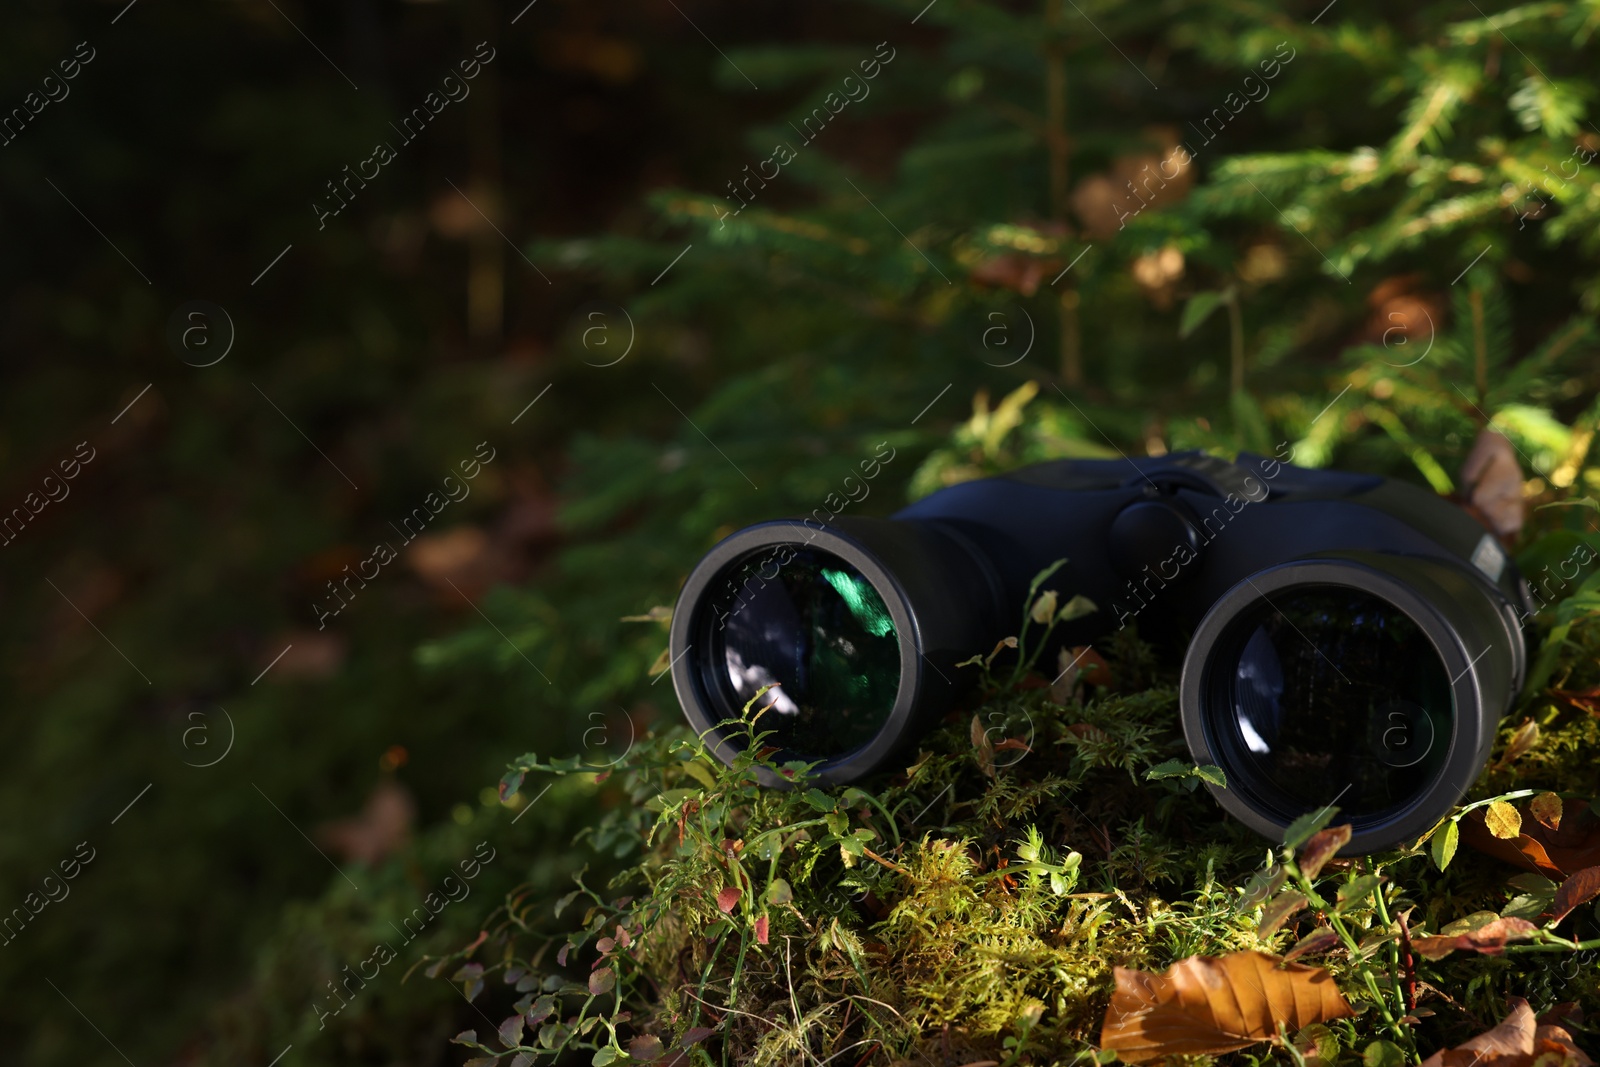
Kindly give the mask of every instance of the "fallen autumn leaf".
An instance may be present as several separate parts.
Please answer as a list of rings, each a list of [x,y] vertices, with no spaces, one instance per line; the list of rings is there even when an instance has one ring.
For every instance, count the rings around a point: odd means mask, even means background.
[[[1252,951],[1242,951],[1219,957],[1191,956],[1176,963],[1161,975],[1119,967],[1114,969],[1116,987],[1103,1024],[1101,1045],[1129,1063],[1142,1063],[1165,1056],[1219,1054],[1239,1049],[1276,1036],[1280,1020],[1292,1031],[1354,1014],[1328,972],[1322,968],[1296,964],[1282,965],[1274,956]]]
[[[1529,1067],[1537,1059],[1550,1067],[1592,1067],[1593,1061],[1573,1044],[1567,1031],[1555,1025],[1539,1025],[1527,1001],[1515,997],[1511,999],[1511,1010],[1499,1026],[1467,1041],[1454,1049],[1437,1052],[1422,1062],[1421,1067],[1465,1067],[1469,1063],[1481,1067]]]

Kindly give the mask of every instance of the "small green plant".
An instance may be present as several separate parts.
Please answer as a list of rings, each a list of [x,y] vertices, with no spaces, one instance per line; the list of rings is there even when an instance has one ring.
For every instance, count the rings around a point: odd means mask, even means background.
[[[1032,579],[1026,599],[1028,606],[1017,635],[1003,638],[988,655],[978,655],[957,664],[957,668],[975,666],[981,670],[986,690],[993,692],[1014,689],[1033,666],[1059,625],[1086,616],[1098,610],[1093,601],[1081,595],[1074,595],[1064,604],[1059,604],[1059,594],[1053,589],[1039,590],[1068,561],[1063,558],[1052,563]],[[993,670],[996,659],[1009,650],[1014,650],[1016,654],[1011,659],[1011,670],[1002,678],[997,678]],[[1029,641],[1030,629],[1036,626],[1045,627],[1033,642]]]

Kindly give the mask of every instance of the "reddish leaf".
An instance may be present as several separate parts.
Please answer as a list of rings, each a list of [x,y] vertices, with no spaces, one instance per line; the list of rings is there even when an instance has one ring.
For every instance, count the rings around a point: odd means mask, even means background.
[[[769,943],[769,921],[766,915],[759,916],[755,923],[755,928],[757,940],[759,944],[766,945]]]
[[[1291,962],[1306,956],[1324,953],[1337,946],[1340,941],[1338,934],[1329,927],[1321,927],[1301,939],[1284,957],[1285,962]]]
[[[529,1026],[537,1026],[554,1015],[556,1008],[554,998],[549,995],[542,995],[536,999],[526,1012],[526,1020]]]
[[[1055,273],[1062,264],[1060,260],[1040,258],[1013,253],[1005,253],[980,262],[971,269],[971,277],[973,281],[993,287],[1010,289],[1026,296],[1032,296],[1043,279]]]
[[[1354,1014],[1328,973],[1321,968],[1292,964],[1282,967],[1273,956],[1246,950],[1218,958],[1192,956],[1178,962],[1161,975],[1115,967],[1116,988],[1103,1023],[1101,1044],[1127,1063],[1141,1063],[1171,1055],[1213,1055],[1241,1049],[1276,1036],[1280,1019],[1292,1030]]]
[[[1600,895],[1600,865],[1578,871],[1562,883],[1556,895],[1553,906],[1553,923],[1559,923],[1576,909]]]
[[[1564,700],[1591,714],[1600,715],[1600,686],[1584,690],[1549,689],[1548,694],[1553,698]]]
[[[1508,942],[1528,939],[1537,929],[1534,923],[1518,918],[1497,918],[1474,929],[1459,933],[1411,937],[1413,951],[1427,960],[1438,960],[1455,950],[1472,951],[1487,955],[1500,955]]]
[[[591,995],[600,996],[611,991],[615,986],[616,975],[613,969],[609,967],[603,967],[592,972],[588,981],[588,988]]]
[[[642,1063],[650,1063],[660,1059],[665,1053],[664,1046],[658,1037],[651,1035],[643,1035],[633,1038],[628,1045],[628,1053],[631,1058]]]
[[[1312,836],[1300,850],[1297,858],[1301,872],[1308,879],[1315,879],[1329,860],[1352,839],[1353,828],[1349,823],[1320,831]]]
[[[995,777],[994,747],[988,737],[979,715],[974,714],[971,722],[970,733],[976,759],[981,770],[988,777]]]
[[[718,893],[716,899],[719,910],[725,914],[730,914],[740,899],[741,891],[737,886],[726,886]]]
[[[1074,690],[1080,680],[1089,684],[1115,688],[1109,666],[1101,655],[1090,647],[1075,646],[1061,649],[1058,655],[1056,679],[1048,684],[1052,701],[1064,706],[1071,704]]]

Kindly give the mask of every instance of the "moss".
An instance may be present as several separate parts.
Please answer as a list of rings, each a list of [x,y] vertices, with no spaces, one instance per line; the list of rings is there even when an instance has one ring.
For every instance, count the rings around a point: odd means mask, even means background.
[[[1143,645],[1127,637],[1112,644],[1108,676],[1127,690],[1080,684],[1068,695],[1031,681],[994,680],[976,706],[951,716],[898,771],[856,788],[772,790],[755,785],[756,743],[731,766],[721,766],[681,727],[648,738],[598,787],[627,797],[582,835],[587,846],[632,848],[632,867],[603,893],[580,887],[581,914],[515,898],[480,949],[487,972],[503,971],[540,1022],[519,1047],[474,1037],[482,1061],[584,1048],[597,1065],[680,1050],[694,1064],[1082,1063],[1093,1061],[1116,965],[1159,971],[1181,957],[1255,948],[1282,954],[1327,917],[1304,910],[1265,939],[1257,935],[1264,876],[1291,857],[1226,818],[1186,765],[1173,684]],[[1328,865],[1314,886],[1348,932],[1348,944],[1313,960],[1329,968],[1359,1014],[1324,1033],[1324,1062],[1353,1061],[1371,1041],[1390,1039],[1414,1054],[1454,1042],[1497,1021],[1508,993],[1528,997],[1539,1009],[1563,999],[1600,1011],[1594,956],[1512,952],[1500,957],[1457,954],[1418,967],[1418,1010],[1405,1016],[1395,915],[1430,933],[1474,912],[1500,912],[1520,893],[1507,866],[1466,849],[1442,872],[1421,846]],[[1527,706],[1541,730],[1531,750],[1490,764],[1473,795],[1483,797],[1528,784],[1596,793],[1596,719],[1580,707],[1543,698]],[[1340,886],[1376,873],[1382,888],[1333,907]],[[523,758],[515,772],[581,773],[577,765]],[[1572,659],[1590,656],[1599,638],[1585,622],[1573,633]],[[1594,938],[1597,923],[1587,908],[1562,933]],[[1265,1046],[1222,1058],[1241,1063],[1275,1055]],[[1511,715],[1502,730],[1502,753],[1524,722]],[[1592,669],[1571,664],[1561,684]],[[759,705],[745,709],[759,735]]]

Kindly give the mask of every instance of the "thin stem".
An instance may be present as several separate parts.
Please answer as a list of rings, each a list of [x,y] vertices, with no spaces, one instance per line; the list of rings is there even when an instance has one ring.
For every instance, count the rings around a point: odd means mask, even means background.
[[[1071,387],[1081,387],[1084,378],[1079,314],[1080,294],[1074,287],[1064,286],[1058,298],[1061,376],[1064,385]]]
[[[699,992],[704,993],[712,971],[716,963],[728,935],[731,931],[731,927],[722,931],[717,940],[702,972],[699,985]],[[694,996],[695,1005],[690,1022],[691,1027],[699,1024],[703,1005],[699,996]]]
[[[1068,90],[1066,52],[1061,27],[1063,13],[1061,0],[1045,0],[1046,41],[1044,49],[1045,67],[1045,118],[1043,135],[1048,157],[1050,215],[1058,223],[1067,224],[1071,144],[1067,131]],[[1083,376],[1079,314],[1079,295],[1070,278],[1060,292],[1058,299],[1059,354],[1061,379],[1067,387],[1081,387]]]
[[[1239,297],[1236,290],[1231,290],[1225,301],[1228,312],[1230,328],[1231,366],[1230,384],[1233,393],[1243,392],[1244,386],[1245,359],[1242,314]]]
[[[1066,218],[1070,146],[1066,131],[1067,83],[1065,49],[1061,35],[1061,0],[1046,0],[1047,42],[1045,46],[1046,70],[1046,130],[1045,135],[1049,160],[1049,199],[1052,216],[1060,221]]]
[[[746,842],[745,849],[749,851],[754,851],[757,844],[772,834],[785,834],[797,830],[815,826],[825,825],[826,818],[816,818],[795,823],[782,825],[773,827],[758,834]]]
[[[886,859],[872,850],[863,846],[863,853],[868,857],[890,870],[907,877],[910,877],[909,872],[904,868],[898,864]]]
[[[1391,987],[1398,1010],[1403,1017],[1406,1013],[1406,1001],[1402,984],[1398,942],[1389,942],[1388,953],[1390,960],[1390,973]],[[1376,903],[1378,915],[1386,930],[1393,924],[1384,895],[1383,887],[1381,884],[1374,889],[1373,896]],[[1409,1041],[1405,1044],[1410,1047]]]
[[[1596,949],[1600,949],[1600,938],[1575,942],[1546,931],[1538,931],[1542,937],[1535,943],[1510,945],[1506,946],[1505,951],[1509,953],[1561,952],[1568,953]]]
[[[1479,404],[1483,403],[1488,392],[1486,340],[1482,294],[1479,289],[1469,289],[1469,299],[1472,315],[1474,350],[1475,381]]]

